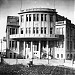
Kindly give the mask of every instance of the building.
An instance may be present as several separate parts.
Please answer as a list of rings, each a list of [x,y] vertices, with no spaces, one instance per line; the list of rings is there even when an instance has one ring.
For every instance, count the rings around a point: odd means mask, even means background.
[[[75,57],[75,44],[74,40],[75,34],[75,27],[71,22],[71,21],[66,18],[62,16],[58,15],[55,9],[43,8],[33,8],[31,9],[26,9],[25,11],[23,10],[19,13],[18,13],[20,17],[19,18],[15,16],[16,17],[12,16],[8,16],[7,19],[6,36],[7,41],[6,42],[7,46],[6,44],[7,51],[6,52],[8,58],[34,58],[34,59],[38,58],[40,59],[44,58],[45,59],[49,58],[64,59],[73,59],[71,58]]]

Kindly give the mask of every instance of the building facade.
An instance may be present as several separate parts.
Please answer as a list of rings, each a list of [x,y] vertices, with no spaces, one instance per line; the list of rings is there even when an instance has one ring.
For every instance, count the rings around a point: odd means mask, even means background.
[[[31,9],[27,9],[24,11],[20,11],[22,12],[18,13],[20,17],[19,18],[17,17],[11,16],[13,17],[9,16],[8,16],[7,20],[6,35],[6,40],[7,38],[6,45],[7,50],[6,53],[8,58],[27,58],[25,59],[30,58],[30,59],[32,58],[37,59],[35,58],[44,59],[52,58],[61,59],[66,59],[74,56],[72,55],[75,55],[75,52],[73,47],[74,47],[74,34],[75,30],[74,32],[75,29],[73,24],[70,23],[72,22],[67,19],[62,17],[63,16],[58,15],[55,9],[43,8],[33,8]],[[71,33],[72,29],[73,30],[73,34],[72,34]],[[73,42],[73,45],[70,44],[72,44]],[[73,36],[72,36],[70,35],[73,35]]]

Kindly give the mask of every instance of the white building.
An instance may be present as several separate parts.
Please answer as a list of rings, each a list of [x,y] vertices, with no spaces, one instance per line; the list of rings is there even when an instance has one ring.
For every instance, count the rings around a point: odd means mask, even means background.
[[[7,57],[10,58],[17,58],[15,57],[22,58],[37,58],[41,59],[43,58],[47,59],[45,58],[49,58],[52,57],[50,58],[62,59],[66,59],[72,57],[74,54],[75,56],[75,52],[74,45],[75,47],[74,38],[75,26],[72,24],[71,23],[68,19],[64,18],[63,17],[58,15],[55,9],[43,8],[34,8],[30,9],[26,9],[25,11],[20,11],[22,12],[18,13],[20,16],[18,20],[18,17],[10,16],[9,15],[7,19],[6,36],[7,40],[6,44],[7,50]],[[69,33],[71,32],[71,27],[73,31],[73,34]],[[73,35],[73,37],[71,40],[71,35]],[[72,48],[71,50],[71,45],[73,42]],[[68,45],[69,43],[69,47]]]

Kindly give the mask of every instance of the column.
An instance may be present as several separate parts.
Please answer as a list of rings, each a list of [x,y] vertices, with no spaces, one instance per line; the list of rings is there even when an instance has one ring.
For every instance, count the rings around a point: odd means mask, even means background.
[[[47,59],[48,57],[48,39],[47,41]]]
[[[41,42],[39,40],[39,58],[41,58]]]
[[[48,63],[49,65],[49,56],[48,45],[48,39],[47,42],[47,53]]]
[[[25,44],[25,40],[24,42],[24,46],[23,57],[24,55],[23,59],[25,57],[26,59],[26,51]]]
[[[33,47],[32,49],[33,44],[31,40],[31,58],[33,58]]]
[[[19,41],[17,41],[17,51],[19,55]]]
[[[33,20],[33,14],[31,14],[31,37],[33,34],[33,26],[34,28],[33,23],[34,25]]]
[[[39,37],[41,33],[41,14],[39,14]]]

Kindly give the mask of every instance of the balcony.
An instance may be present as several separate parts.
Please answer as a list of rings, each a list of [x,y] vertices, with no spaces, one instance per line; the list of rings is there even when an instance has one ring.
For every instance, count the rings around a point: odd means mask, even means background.
[[[57,35],[59,34],[55,35],[51,35],[45,34],[47,35],[41,34],[36,34],[38,35],[32,34],[33,35],[29,34],[13,34],[15,35],[10,35],[10,39],[17,40],[27,39],[31,39],[35,40],[33,39],[38,40],[38,39],[45,40],[59,40],[64,38],[64,35]]]

